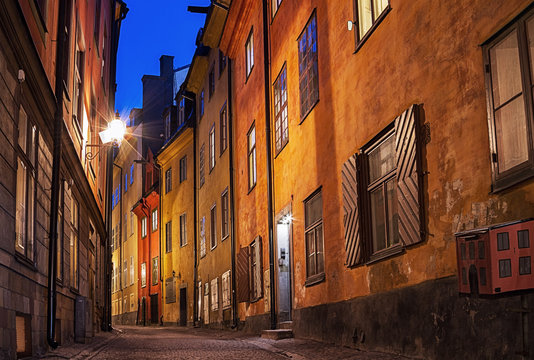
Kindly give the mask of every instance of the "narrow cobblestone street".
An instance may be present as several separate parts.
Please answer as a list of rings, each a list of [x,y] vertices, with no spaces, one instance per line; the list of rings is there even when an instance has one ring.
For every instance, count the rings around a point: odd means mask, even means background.
[[[271,340],[236,332],[186,328],[160,327],[125,327],[116,327],[112,334],[105,334],[98,336],[92,344],[78,345],[62,347],[45,355],[43,359],[153,359],[252,359],[256,360],[273,359],[361,359],[365,360],[378,359],[385,360],[408,359],[405,357],[375,352],[368,352],[342,347],[335,346],[308,340],[297,339]]]

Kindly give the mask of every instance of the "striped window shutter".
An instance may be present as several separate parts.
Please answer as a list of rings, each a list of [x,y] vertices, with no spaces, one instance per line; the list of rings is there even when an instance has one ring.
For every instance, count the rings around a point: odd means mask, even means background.
[[[345,266],[350,267],[355,266],[363,262],[362,239],[360,225],[360,219],[358,205],[358,175],[359,155],[354,154],[342,165],[342,185],[343,205],[344,215],[343,219],[344,225],[344,230],[346,257]]]
[[[240,249],[237,255],[236,270],[237,294],[237,302],[247,302],[250,300],[249,279],[249,246]]]
[[[416,244],[423,240],[422,215],[422,180],[420,154],[421,143],[419,139],[418,125],[419,109],[418,105],[413,105],[395,119],[396,145],[397,184],[398,214],[399,218],[398,225],[399,237],[405,246]]]

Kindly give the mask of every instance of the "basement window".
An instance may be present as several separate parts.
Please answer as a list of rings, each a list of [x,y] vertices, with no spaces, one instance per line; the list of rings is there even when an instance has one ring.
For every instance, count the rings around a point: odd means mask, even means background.
[[[16,349],[18,358],[28,357],[32,356],[32,351],[31,328],[31,319],[30,315],[17,313],[16,316]]]

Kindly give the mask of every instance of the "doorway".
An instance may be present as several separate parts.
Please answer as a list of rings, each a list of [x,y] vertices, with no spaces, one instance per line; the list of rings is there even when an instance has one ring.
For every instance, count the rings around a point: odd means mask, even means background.
[[[158,294],[151,294],[150,297],[150,317],[151,323],[156,324],[158,323]]]
[[[187,324],[187,288],[183,287],[185,288],[180,288],[180,316],[179,325],[182,326],[186,326]]]
[[[291,255],[291,214],[288,209],[283,211],[277,216],[276,229],[277,278],[277,287],[278,321],[281,322],[289,321],[292,319],[291,312]]]

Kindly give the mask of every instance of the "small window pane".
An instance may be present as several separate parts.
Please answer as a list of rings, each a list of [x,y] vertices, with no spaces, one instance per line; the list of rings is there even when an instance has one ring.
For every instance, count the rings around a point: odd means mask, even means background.
[[[498,251],[509,250],[509,237],[507,232],[503,232],[505,233],[498,233],[497,236],[497,249]]]
[[[305,215],[305,226],[307,227],[312,224],[321,219],[322,219],[322,195],[320,192],[311,199],[306,202]]]
[[[388,4],[388,0],[372,0],[373,4],[374,21],[375,20],[376,22],[376,20],[386,8]]]
[[[371,206],[372,226],[373,248],[374,251],[378,251],[383,250],[386,246],[386,235],[385,222],[384,215],[385,215],[383,190],[380,186],[380,188],[370,193]]]
[[[317,267],[317,273],[321,273],[324,272],[324,259],[323,238],[323,228],[322,223],[321,225],[317,227],[315,232],[316,248],[316,255],[317,261],[316,259]]]
[[[371,5],[371,0],[358,0],[358,14],[359,28],[360,40],[364,36],[371,27],[373,22],[372,16]]]
[[[493,88],[494,108],[498,107],[522,91],[519,54],[517,34],[517,31],[513,31],[504,39],[490,49],[491,75]]]
[[[369,154],[369,182],[371,183],[385,175],[395,168],[395,136],[391,136],[376,148],[372,150]]]
[[[527,230],[521,230],[517,232],[518,240],[518,248],[528,248],[530,247],[529,234],[528,228]]]
[[[485,259],[485,245],[483,241],[479,241],[478,244],[478,258],[481,259]]]
[[[27,135],[27,115],[23,107],[21,105],[19,113],[18,136],[18,143],[21,149],[25,152],[27,151],[26,145]]]
[[[391,246],[399,242],[398,234],[399,234],[398,228],[397,197],[397,189],[396,182],[394,179],[387,182],[386,187],[387,204],[388,208],[387,214],[388,228],[388,240],[387,247]]]
[[[504,260],[499,260],[499,277],[502,278],[509,277],[512,275],[511,272],[511,260],[509,259],[502,259]]]
[[[503,172],[511,168],[528,160],[527,124],[526,120],[523,96],[521,95],[495,112],[495,121],[499,172]]]
[[[531,274],[531,257],[529,256],[527,257],[520,257],[519,260],[519,274],[522,275],[526,275]]]
[[[311,276],[316,274],[315,269],[316,268],[315,261],[315,235],[314,231],[309,231],[311,232],[306,233],[307,251],[308,255],[307,260],[307,272],[308,276]]]
[[[487,286],[487,278],[486,269],[485,267],[481,267],[479,270],[479,272],[480,284],[485,286],[486,284]]]
[[[26,230],[26,193],[27,189],[26,182],[27,177],[26,175],[27,169],[23,162],[19,159],[17,162],[17,177],[16,200],[16,241],[17,249],[24,250],[25,246]]]

